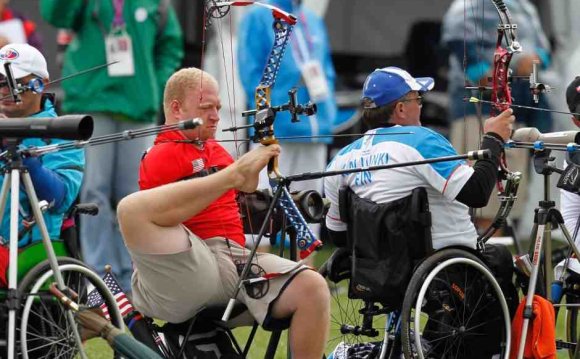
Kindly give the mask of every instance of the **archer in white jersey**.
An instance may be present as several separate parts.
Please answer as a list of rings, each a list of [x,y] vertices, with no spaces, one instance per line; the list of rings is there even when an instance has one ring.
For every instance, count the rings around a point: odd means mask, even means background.
[[[486,205],[497,179],[497,170],[503,142],[509,138],[514,118],[510,109],[497,116],[486,120],[484,126],[485,134],[480,148],[492,150],[492,159],[478,160],[472,168],[464,161],[450,161],[374,171],[367,171],[325,178],[325,193],[332,204],[325,221],[333,239],[340,240],[346,230],[346,224],[340,220],[338,204],[338,191],[343,186],[348,186],[359,196],[377,203],[386,203],[409,196],[416,187],[424,187],[427,191],[432,218],[432,229],[433,247],[437,249],[453,245],[461,245],[475,248],[477,233],[468,213],[469,207],[482,207]],[[457,155],[455,149],[442,135],[421,126],[420,117],[422,94],[434,87],[433,78],[414,78],[405,71],[393,66],[376,70],[367,78],[363,91],[363,120],[371,128],[364,137],[355,141],[341,150],[328,166],[328,170],[338,170],[417,161],[436,157]]]

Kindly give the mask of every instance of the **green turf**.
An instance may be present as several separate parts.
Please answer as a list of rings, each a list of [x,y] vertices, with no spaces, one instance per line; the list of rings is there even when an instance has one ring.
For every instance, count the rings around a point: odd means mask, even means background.
[[[265,352],[268,344],[270,333],[259,329],[256,336],[248,357],[251,358],[263,358]],[[112,352],[104,341],[99,339],[90,341],[87,345],[89,357],[97,359],[104,358],[112,358]],[[560,310],[558,318],[556,337],[558,338],[565,339],[565,319],[564,310]],[[286,358],[287,347],[287,337],[286,332],[284,332],[276,354],[277,359]],[[319,266],[332,252],[333,248],[327,247],[315,255],[314,265]],[[234,331],[237,338],[244,343],[251,329],[249,328],[239,328]],[[337,306],[333,303],[331,310],[333,316],[339,315]],[[558,351],[558,358],[568,358],[568,353],[565,351]],[[337,332],[337,327],[331,327],[331,336]],[[333,342],[327,349],[327,353],[337,344]],[[343,290],[342,299],[345,299],[346,290]]]

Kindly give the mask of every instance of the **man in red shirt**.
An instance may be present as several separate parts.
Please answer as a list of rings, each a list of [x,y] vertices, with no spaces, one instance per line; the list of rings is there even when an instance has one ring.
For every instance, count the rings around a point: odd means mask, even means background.
[[[243,229],[235,197],[237,191],[251,192],[257,188],[259,170],[263,168],[271,157],[279,154],[279,146],[259,147],[234,162],[230,155],[214,140],[219,120],[220,103],[217,82],[212,76],[196,68],[188,68],[176,72],[167,82],[164,95],[166,125],[193,118],[201,118],[204,124],[196,129],[160,134],[142,161],[139,182],[142,191],[128,196],[119,204],[118,215],[122,233],[133,260],[135,270],[132,280],[134,305],[146,315],[172,322],[180,322],[188,319],[204,306],[226,303],[233,295],[241,267],[248,259],[249,250],[245,249]],[[265,294],[243,288],[236,299],[246,305],[253,316],[266,329],[284,329],[289,327],[293,356],[299,358],[322,358],[329,322],[329,293],[325,281],[315,272],[293,262],[268,253],[259,253],[253,262],[267,273],[286,273],[269,280]]]

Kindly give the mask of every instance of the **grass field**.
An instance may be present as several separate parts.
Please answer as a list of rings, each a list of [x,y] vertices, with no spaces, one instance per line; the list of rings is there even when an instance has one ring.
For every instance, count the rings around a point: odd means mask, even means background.
[[[265,352],[269,341],[270,333],[259,329],[249,354],[249,358],[263,358]],[[88,343],[88,353],[90,358],[101,359],[112,358],[112,352],[108,346],[101,340],[95,340]],[[286,358],[288,348],[287,343],[287,336],[285,331],[280,341],[276,354],[276,359],[281,359]],[[556,336],[558,338],[565,338],[565,332],[564,325],[565,321],[564,310],[559,313]],[[328,247],[316,254],[314,265],[319,266],[331,253],[333,248]],[[237,338],[243,343],[249,334],[251,328],[237,328],[234,332]],[[335,317],[339,316],[337,305],[332,305],[332,315]],[[568,358],[568,354],[564,351],[560,351],[557,358]],[[327,348],[327,353],[331,351],[336,345],[336,341]],[[336,334],[338,330],[331,327],[331,336]]]

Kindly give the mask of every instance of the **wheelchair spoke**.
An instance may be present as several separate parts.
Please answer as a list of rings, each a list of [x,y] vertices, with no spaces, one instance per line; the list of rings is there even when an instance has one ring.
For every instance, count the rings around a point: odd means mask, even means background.
[[[509,315],[500,304],[501,293],[492,284],[493,275],[482,265],[480,260],[469,252],[457,249],[444,249],[423,262],[416,271],[406,291],[402,315],[402,343],[406,357],[416,357],[419,351],[424,358],[490,358],[499,354],[501,358],[505,352],[506,337],[505,320]]]
[[[84,345],[76,340],[75,330],[83,330],[76,319],[72,322],[67,319],[71,313],[55,298],[47,292],[47,288],[54,282],[51,273],[51,268],[47,261],[40,266],[28,274],[21,283],[22,290],[24,294],[21,310],[19,314],[21,318],[18,330],[18,337],[21,341],[20,354],[25,358],[65,358],[70,359],[79,357],[84,350]],[[66,287],[78,294],[78,298],[74,298],[76,303],[82,305],[86,304],[87,298],[87,287],[89,283],[98,289],[99,293],[107,293],[108,297],[104,295],[109,305],[115,302],[99,276],[87,268],[80,262],[70,258],[65,259],[59,259],[59,264]],[[112,315],[114,325],[119,325],[118,319],[120,315],[116,306],[108,306]],[[25,295],[28,293],[37,291],[35,295]]]
[[[33,317],[42,322],[37,324],[39,325],[43,323],[49,325],[51,329],[55,331],[60,334],[62,334],[66,331],[63,328],[61,320],[58,320],[58,323],[56,322],[49,311],[44,310],[42,314],[39,310],[31,310],[31,315],[35,315]],[[51,318],[46,318],[45,315],[51,316],[49,317]]]

